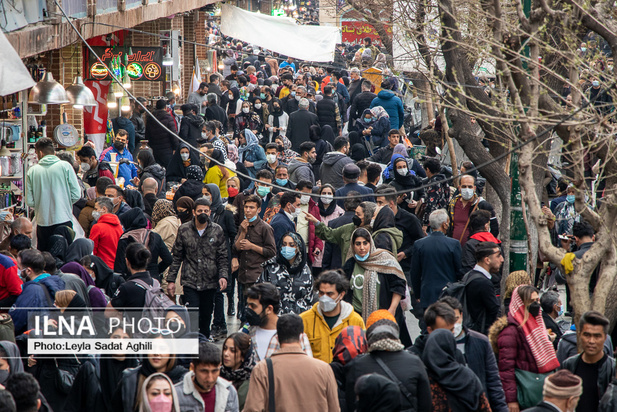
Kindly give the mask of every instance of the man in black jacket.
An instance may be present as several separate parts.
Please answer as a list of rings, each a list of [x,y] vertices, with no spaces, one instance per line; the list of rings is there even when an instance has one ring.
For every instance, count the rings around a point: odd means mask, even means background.
[[[223,108],[217,104],[217,95],[213,93],[208,93],[207,98],[208,103],[208,107],[206,108],[205,117],[207,121],[215,120],[219,121],[223,126],[222,133],[226,133],[227,116]]]
[[[210,82],[207,89],[208,94],[212,93],[216,95],[219,99],[222,97],[222,91],[219,86],[220,80],[220,76],[216,73],[215,73],[210,76]]]
[[[559,326],[555,321],[555,319],[563,314],[563,306],[559,294],[555,291],[551,290],[542,294],[540,301],[542,309],[542,317],[544,321],[546,329],[550,329],[555,336],[553,340],[553,345],[556,351],[562,335],[563,335]]]
[[[396,190],[389,185],[385,184],[378,187],[375,196],[376,202],[378,206],[388,205],[395,215],[395,225],[403,234],[403,241],[396,257],[400,264],[406,276],[408,284],[411,284],[410,273],[412,252],[414,243],[425,236],[418,218],[414,215],[398,207],[397,200]]]
[[[498,245],[492,242],[481,242],[476,249],[476,266],[466,275],[467,283],[465,289],[465,294],[470,318],[473,322],[473,329],[481,333],[486,335],[490,326],[491,326],[500,314],[501,306],[495,294],[492,281],[493,273],[497,273],[500,269],[504,260],[500,249]]]
[[[152,149],[156,162],[166,168],[172,158],[173,152],[178,148],[178,139],[172,134],[162,127],[152,118],[148,116],[146,123],[146,134],[148,137],[149,145]],[[156,102],[156,109],[152,115],[157,119],[172,132],[177,133],[176,125],[172,116],[165,110],[167,102],[164,98]]]
[[[197,115],[198,108],[192,104],[184,104],[180,107],[183,113],[183,117],[181,121],[179,136],[187,143],[194,147],[198,147],[198,142],[201,138],[202,129],[205,123],[204,118]]]
[[[371,103],[377,96],[376,94],[371,92],[372,84],[371,82],[365,79],[362,83],[361,88],[362,92],[356,95],[352,102],[350,110],[350,120],[354,121],[362,116],[364,110],[370,108]]]
[[[388,134],[389,146],[379,148],[374,154],[366,159],[369,161],[383,164],[387,165],[391,160],[393,152],[395,146],[400,143],[400,134],[399,130],[395,129],[391,129]]]
[[[453,331],[457,343],[457,347],[464,355],[467,365],[479,378],[489,401],[492,411],[497,412],[507,412],[509,411],[506,401],[495,356],[489,341],[486,336],[463,326],[463,309],[461,304],[456,298],[448,296],[439,300],[438,303],[444,303],[451,307],[454,311],[456,321],[454,324]]]
[[[319,125],[319,120],[317,116],[309,111],[309,103],[308,99],[301,99],[299,103],[299,110],[293,113],[289,117],[289,122],[287,130],[287,136],[292,144],[292,149],[297,152],[298,152],[302,143],[310,140],[309,131],[310,126],[315,125]]]
[[[132,104],[132,114],[130,119],[134,126],[135,130],[135,146],[138,151],[139,144],[140,141],[145,139],[145,123],[143,119],[143,114],[145,111],[137,102],[133,101]],[[141,97],[137,97],[136,101],[137,100],[145,106],[147,102],[145,98]],[[135,159],[137,157],[134,155]]]
[[[341,129],[341,115],[339,111],[339,107],[334,99],[332,86],[324,86],[324,95],[322,100],[318,102],[316,106],[319,123],[322,128],[326,125],[330,125],[336,134]]]

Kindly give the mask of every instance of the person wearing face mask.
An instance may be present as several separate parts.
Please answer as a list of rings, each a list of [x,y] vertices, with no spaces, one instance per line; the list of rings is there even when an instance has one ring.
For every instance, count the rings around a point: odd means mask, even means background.
[[[554,211],[557,234],[560,235],[571,235],[572,233],[574,224],[582,220],[580,213],[577,211],[575,206],[576,192],[574,185],[570,184],[566,190],[566,200],[557,205]]]
[[[280,345],[277,334],[277,323],[279,318],[280,306],[280,295],[278,289],[273,285],[269,283],[260,283],[252,286],[246,292],[246,322],[239,331],[249,335],[256,354],[256,362],[270,357],[280,349]],[[312,353],[310,343],[306,334],[302,333],[300,337],[301,350],[308,355],[312,357]]]
[[[268,170],[274,175],[276,174],[276,170],[278,166],[282,165],[287,166],[287,165],[279,161],[277,151],[278,153],[278,145],[275,143],[268,143],[265,147],[266,159],[267,161],[262,170]]]
[[[335,220],[344,215],[345,211],[333,200],[335,190],[333,186],[328,184],[322,184],[319,191],[320,196],[316,202],[319,210],[319,219],[325,226],[329,226],[330,222]],[[312,267],[314,276],[322,272],[324,257],[327,249],[330,252],[328,257],[331,257],[331,251],[332,245],[328,248],[328,243],[324,242],[324,249],[314,258]]]
[[[304,324],[304,329],[310,342],[314,358],[330,363],[333,359],[333,353],[332,349],[339,334],[346,328],[352,326],[358,326],[364,330],[365,325],[361,316],[354,310],[352,305],[344,300],[346,293],[349,289],[349,283],[338,271],[328,271],[320,274],[316,281],[314,286],[318,293],[318,301],[311,308],[300,314]]]
[[[256,283],[271,283],[277,288],[281,297],[281,307],[280,314],[292,313],[299,314],[309,309],[314,302],[313,279],[308,261],[304,242],[298,233],[291,231],[284,234],[281,239],[276,256],[265,263],[263,271]]]
[[[300,235],[304,241],[311,265],[316,257],[321,255],[323,251],[323,241],[315,236],[315,225],[305,218],[305,213],[309,213],[315,218],[319,220],[320,218],[319,208],[316,202],[311,197],[313,187],[310,181],[306,180],[302,180],[297,183],[296,190],[304,193],[300,197],[300,212],[296,220],[296,230]]]
[[[155,373],[146,378],[142,386],[141,393],[142,397],[139,412],[180,412],[180,406],[175,387],[169,377],[162,373]]]
[[[301,212],[301,196],[295,193],[289,192],[284,192],[280,198],[280,210],[275,214],[270,223],[270,225],[273,229],[273,233],[277,248],[280,249],[281,242],[284,234],[290,232],[296,232],[296,220]]]
[[[493,206],[481,197],[476,194],[476,189],[475,178],[470,175],[463,175],[459,181],[459,194],[453,197],[448,204],[448,211],[450,219],[450,224],[448,230],[447,235],[459,241],[463,248],[469,239],[470,231],[469,225],[471,213],[478,209],[486,210],[491,213],[490,224],[490,233],[496,238],[499,234],[499,226]]]
[[[534,286],[524,285],[516,288],[513,293],[508,315],[497,320],[491,327],[488,335],[490,342],[497,354],[499,371],[508,407],[510,412],[516,412],[530,405],[519,405],[519,399],[517,395],[518,387],[515,377],[515,370],[544,374],[549,373],[560,366],[540,312],[541,308],[538,291]]]
[[[234,123],[234,133],[235,137],[239,137],[242,132],[247,129],[251,131],[255,135],[259,135],[263,128],[263,122],[259,114],[252,110],[252,104],[248,101],[244,101],[242,104],[240,113],[236,115]]]
[[[261,98],[258,97],[253,100],[253,107],[255,112],[259,117],[261,121],[262,126],[260,130],[259,129],[260,134],[265,131],[264,126],[267,123],[269,115],[268,105],[263,102]]]
[[[557,318],[563,315],[564,311],[563,305],[558,293],[552,290],[550,290],[542,294],[540,301],[542,309],[542,315],[546,328],[550,331],[549,335],[553,343],[555,350],[557,350],[558,344],[563,334],[563,333],[556,321]]]
[[[125,130],[120,129],[116,134],[113,145],[103,151],[99,159],[100,162],[111,162],[111,155],[116,154],[116,161],[119,162],[124,159],[129,161],[118,164],[118,170],[117,177],[120,178],[120,177],[124,178],[125,185],[134,185],[132,181],[138,177],[138,171],[131,153],[127,148],[128,134]]]
[[[269,141],[273,142],[279,134],[285,134],[289,123],[289,115],[282,109],[281,102],[277,100],[275,100],[271,103],[272,107],[267,119],[267,124],[265,124],[265,128],[269,133]]]
[[[238,132],[238,141],[239,145],[238,149],[240,160],[248,170],[250,176],[254,178],[256,177],[257,172],[261,170],[267,162],[267,159],[264,150],[259,143],[259,141],[254,132],[247,128]]]
[[[148,138],[148,144],[152,149],[153,154],[156,160],[160,165],[167,166],[170,162],[173,153],[177,150],[179,142],[176,136],[168,131],[167,129],[176,134],[178,130],[174,117],[165,110],[167,101],[164,99],[156,101],[156,110],[152,113],[155,118],[167,128],[164,128],[149,115],[146,119],[146,135]]]
[[[222,152],[218,149],[213,149],[211,156],[210,167],[209,167],[204,180],[204,183],[209,184],[214,184],[218,187],[220,192],[223,197],[228,197],[226,181],[230,178],[237,176],[234,172],[228,168],[223,166],[225,163],[225,159]]]
[[[205,337],[210,337],[210,326],[214,305],[214,298],[217,290],[225,290],[227,286],[228,272],[228,251],[223,229],[217,224],[210,220],[211,202],[203,197],[195,201],[193,212],[194,219],[180,227],[173,249],[173,262],[167,275],[168,284],[167,289],[169,295],[175,296],[175,283],[181,266],[182,268],[181,284],[184,292],[184,298],[189,307],[199,308],[199,330]]]
[[[124,231],[117,215],[113,213],[113,204],[110,198],[104,197],[96,198],[95,209],[92,214],[95,222],[90,232],[90,238],[94,243],[93,254],[99,257],[110,267],[114,266],[115,259],[119,240]]]
[[[194,207],[194,201],[191,197],[183,196],[177,200],[174,204],[175,211],[177,216],[180,220],[181,224],[187,223],[192,220],[192,211]]]
[[[89,146],[83,146],[80,150],[76,152],[77,157],[80,162],[80,169],[83,173],[83,181],[92,187],[94,187],[98,178],[104,176],[110,178],[115,183],[114,176],[110,166],[107,162],[100,162],[97,160],[95,150]]]
[[[184,183],[187,178],[187,171],[190,166],[201,166],[199,155],[194,150],[190,150],[188,145],[181,143],[178,150],[173,155],[166,171],[166,178],[167,182],[171,182]]]
[[[436,305],[440,305],[444,304],[453,310],[454,318],[454,322],[453,326],[437,322],[429,329],[433,330],[441,328],[451,330],[456,342],[457,348],[462,354],[468,367],[472,370],[479,379],[490,404],[492,411],[499,412],[508,412],[509,410],[505,400],[505,395],[501,382],[494,352],[488,339],[485,335],[469,329],[463,324],[463,308],[460,302],[454,297],[448,296],[440,299]]]

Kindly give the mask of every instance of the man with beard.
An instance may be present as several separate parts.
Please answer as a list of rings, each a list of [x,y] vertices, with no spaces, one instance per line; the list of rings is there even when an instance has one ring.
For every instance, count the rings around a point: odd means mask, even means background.
[[[198,90],[190,94],[186,103],[196,105],[199,109],[199,113],[203,115],[206,111],[208,105],[206,96],[208,91],[208,83],[202,82],[199,86]]]

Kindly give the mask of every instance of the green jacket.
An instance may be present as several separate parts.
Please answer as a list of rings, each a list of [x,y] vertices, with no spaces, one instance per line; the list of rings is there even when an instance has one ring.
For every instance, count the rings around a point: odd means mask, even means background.
[[[358,228],[352,223],[350,223],[334,229],[327,226],[327,224],[320,223],[315,226],[315,233],[317,237],[328,242],[336,244],[340,247],[343,263],[346,259],[347,255],[350,246],[352,233]],[[390,235],[393,241],[393,253],[396,258],[398,248],[402,246],[403,235],[401,231],[394,227],[381,229],[372,234],[373,239],[380,233],[386,233]]]

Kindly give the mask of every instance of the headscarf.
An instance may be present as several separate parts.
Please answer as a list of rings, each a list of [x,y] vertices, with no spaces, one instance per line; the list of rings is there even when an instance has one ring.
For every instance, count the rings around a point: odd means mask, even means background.
[[[290,275],[295,275],[303,270],[307,263],[307,256],[305,244],[302,238],[298,233],[292,232],[286,232],[281,238],[281,245],[277,253],[277,262],[284,267]],[[290,236],[293,240],[296,245],[296,257],[292,265],[282,254],[282,239],[287,236]]]
[[[121,378],[124,370],[130,368],[138,367],[138,360],[134,357],[127,355],[124,360],[120,361],[112,357],[101,357],[99,360],[100,373],[99,378],[102,395],[102,398],[109,410],[111,407],[111,400]]]
[[[428,375],[442,387],[449,396],[447,401],[464,406],[461,408],[457,408],[453,406],[451,410],[477,410],[484,390],[480,381],[473,371],[465,365],[458,362],[456,355],[457,350],[456,345],[456,341],[451,331],[444,329],[437,329],[428,336],[422,356],[422,360],[426,366]]]
[[[68,308],[83,308],[87,307],[87,305],[85,301],[78,295],[80,294],[75,294],[69,303],[67,307]]]
[[[415,176],[415,172],[409,168],[409,164],[405,158],[399,155],[393,155],[391,164],[392,166],[392,175],[395,182],[402,186],[406,188],[412,188],[417,186],[422,182],[419,178]],[[399,174],[396,170],[396,163],[404,162],[408,170],[407,174],[403,176]]]
[[[373,323],[366,331],[368,347],[369,352],[381,351],[394,352],[402,351],[404,347],[400,340],[400,332],[397,322],[384,318]]]
[[[278,136],[283,142],[283,151],[279,155],[278,160],[283,163],[288,164],[294,159],[300,155],[291,149],[292,145],[290,140],[285,136]]]
[[[185,333],[180,336],[175,337],[183,337],[186,333],[191,331],[191,326],[190,317],[188,311],[186,307],[181,305],[175,305],[175,304],[168,307],[165,311],[165,315],[170,312],[174,312],[183,320],[185,327]]]
[[[254,147],[259,145],[259,141],[255,135],[251,130],[247,128],[248,129],[244,129],[244,135],[246,139],[246,143],[245,145],[241,145],[238,150],[240,155],[241,155],[250,148],[252,149]]]
[[[369,110],[370,111],[374,117],[378,120],[385,117],[385,118],[389,118],[389,115],[385,109],[381,106],[376,106]]]
[[[121,215],[119,219],[121,223],[124,228],[125,233],[133,230],[147,228],[147,219],[143,211],[139,208],[132,208],[126,212]]]
[[[405,276],[397,260],[393,257],[391,253],[383,249],[376,249],[372,238],[369,232],[369,239],[367,239],[370,243],[369,257],[364,262],[356,261],[356,265],[360,266],[364,271],[364,281],[362,291],[362,314],[365,324],[370,314],[379,309],[377,303],[377,290],[378,274],[381,273],[395,275],[406,282]],[[354,256],[353,245],[348,250],[346,261],[350,259]],[[351,238],[353,239],[355,232],[364,228],[359,228],[354,231]]]
[[[15,343],[3,339],[0,343],[0,347],[6,352],[7,356],[5,359],[9,365],[9,373],[7,381],[17,373],[24,372],[23,364],[21,361],[21,357],[19,349]],[[6,382],[0,382],[1,385],[6,385]]]
[[[386,377],[376,373],[361,376],[356,382],[355,387],[355,392],[358,399],[356,412],[396,412],[401,410],[401,394],[399,386]]]
[[[176,211],[177,213],[177,208],[180,207],[185,209],[189,212],[190,218],[184,222],[183,219],[179,217],[181,219],[182,223],[186,223],[192,219],[192,214],[190,214],[191,213],[194,207],[194,203],[193,199],[187,196],[183,196],[176,201]]]
[[[186,178],[189,180],[196,180],[201,182],[204,178],[204,174],[203,171],[200,166],[194,165],[190,165],[186,170]]]
[[[393,150],[393,156],[391,160],[392,162],[394,159],[394,155],[399,155],[405,158],[409,157],[405,144],[400,143],[396,145]]]
[[[160,377],[164,378],[169,384],[171,388],[172,396],[173,401],[172,412],[180,412],[180,408],[178,396],[173,382],[166,374],[162,373],[153,373],[146,378],[142,386],[141,391],[141,399],[139,412],[152,412],[152,409],[150,407],[146,388],[151,380],[155,378]]]
[[[65,258],[65,262],[77,262],[81,260],[84,256],[89,255],[93,253],[94,243],[93,241],[87,238],[80,238],[74,240],[72,244],[69,247]]]
[[[351,146],[351,151],[350,158],[357,162],[363,160],[367,157],[369,156],[369,154],[364,144],[358,143],[357,143]]]
[[[67,241],[65,237],[61,235],[54,234],[48,238],[48,252],[55,258],[57,267],[63,265],[65,261],[68,249],[68,245]]]
[[[336,137],[334,132],[331,126],[329,125],[324,125],[321,129],[321,138],[325,141],[331,143],[329,144],[333,144]]]
[[[508,316],[513,318],[520,326],[524,333],[526,341],[529,345],[537,365],[539,373],[547,373],[554,370],[560,366],[556,356],[553,344],[550,342],[542,316],[541,312],[535,317],[529,314],[526,322],[524,321],[525,317],[525,306],[518,292],[518,287],[513,291]]]
[[[239,157],[238,150],[237,146],[233,144],[228,144],[227,147],[228,155],[228,159],[235,164],[239,161]]]
[[[330,204],[326,207],[326,205],[322,202],[322,198],[320,196],[317,202],[319,208],[320,214],[320,215],[324,217],[329,216],[335,211],[337,206],[337,202],[333,199]],[[324,187],[329,187],[332,191],[334,194],[336,190],[332,185],[328,184],[323,184],[320,189],[320,194]]]
[[[99,256],[93,255],[91,257],[92,265],[91,269],[95,272],[96,276],[95,282],[95,286],[99,288],[109,294],[112,292],[110,285],[113,279],[113,271]]]
[[[249,379],[254,368],[257,362],[256,355],[256,351],[252,342],[243,360],[238,369],[234,370],[228,367],[223,364],[221,368],[220,376],[225,379],[231,382],[238,382],[245,381]]]
[[[367,108],[363,112],[361,116],[357,121],[361,126],[363,130],[364,129],[375,124],[376,120],[373,113],[371,109]],[[365,117],[367,114],[371,116],[369,123],[365,121]]]
[[[174,153],[167,167],[166,173],[166,177],[182,178],[186,178],[186,174],[187,168],[193,165],[200,166],[201,164],[199,155],[196,150],[192,149],[185,143],[181,143]],[[189,166],[185,166],[185,164],[181,157],[181,153],[180,152],[183,147],[189,149],[189,158],[187,161],[189,164]]]
[[[66,240],[69,247],[72,243],[75,237],[75,233],[72,228],[63,225],[56,228],[53,233],[54,235],[58,235],[63,236]]]
[[[69,273],[74,274],[80,277],[84,282],[87,287],[91,286],[95,286],[95,282],[94,280],[82,265],[76,262],[70,262],[62,266],[60,270],[64,273]]]
[[[364,330],[359,326],[348,326],[340,332],[340,334],[336,337],[333,352],[333,362],[337,362],[343,365],[345,365],[355,358],[355,357],[368,351],[366,336]]]
[[[523,269],[519,271],[515,271],[510,273],[507,277],[505,287],[504,298],[511,298],[515,289],[519,286],[524,285],[532,285],[531,280],[529,275]]]
[[[222,168],[225,163],[225,158],[222,151],[219,149],[214,149],[209,157],[217,162],[211,162],[209,167],[218,166]]]
[[[218,185],[210,183],[211,184],[206,184],[206,186],[211,195],[211,210],[213,213],[218,215],[224,213],[225,207],[223,203]]]
[[[152,221],[155,226],[159,222],[166,217],[171,216],[176,216],[173,206],[173,202],[169,200],[165,199],[160,199],[155,202],[153,207],[152,214]]]

